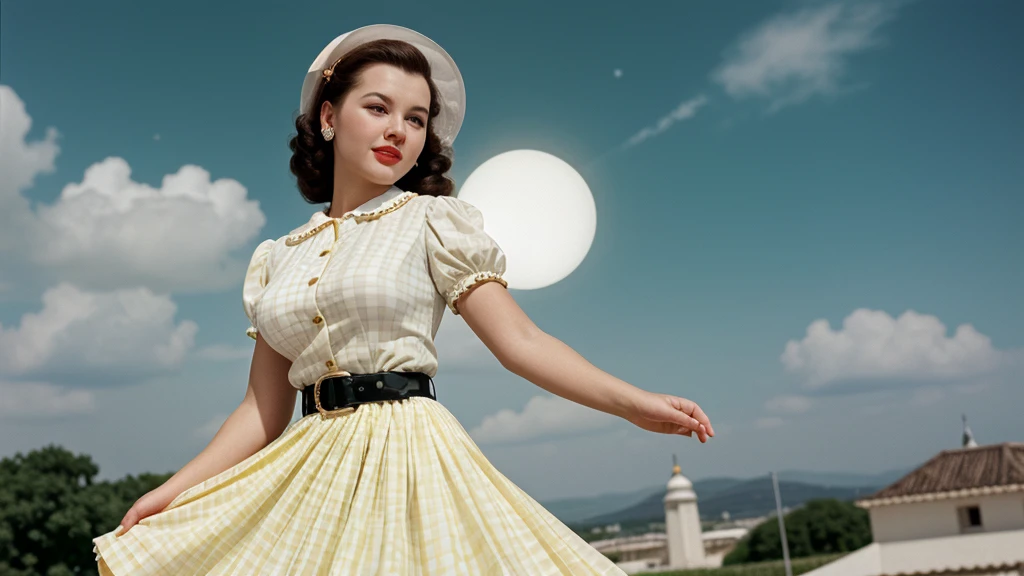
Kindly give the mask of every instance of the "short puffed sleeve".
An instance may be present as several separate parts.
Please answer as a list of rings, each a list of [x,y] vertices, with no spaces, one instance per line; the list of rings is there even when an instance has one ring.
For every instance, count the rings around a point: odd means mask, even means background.
[[[453,313],[458,315],[457,303],[459,298],[477,285],[489,281],[497,282],[507,288],[507,283],[503,277],[506,271],[506,261],[504,253],[494,239],[485,232],[483,215],[476,207],[463,200],[448,196],[434,197],[426,211],[426,247],[430,274],[436,289]]]
[[[269,239],[260,243],[256,248],[252,256],[245,275],[243,287],[243,304],[245,312],[250,322],[250,327],[246,330],[246,334],[255,340],[257,338],[258,324],[255,309],[269,281],[269,270],[268,263],[271,249],[276,241]]]

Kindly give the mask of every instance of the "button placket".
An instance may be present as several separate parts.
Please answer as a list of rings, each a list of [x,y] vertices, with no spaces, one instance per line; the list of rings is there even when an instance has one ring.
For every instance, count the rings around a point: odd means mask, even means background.
[[[323,277],[332,258],[335,252],[334,248],[340,237],[340,222],[337,220],[332,220],[332,229],[334,233],[334,239],[330,247],[319,252],[318,258],[326,256],[321,265],[319,274],[308,282],[309,286],[313,287],[313,301],[316,313],[312,320],[313,324],[321,327],[321,329],[326,331],[326,335],[329,358],[324,364],[328,370],[335,370],[337,365],[333,355],[333,347],[330,342],[330,334],[324,313],[319,307],[317,300],[317,296],[319,285],[318,279]]]
[[[306,268],[311,274],[307,281],[307,286],[313,289],[312,297],[315,314],[310,320],[319,330],[328,329],[324,336],[328,348],[324,364],[328,370],[334,371],[338,369],[330,341],[329,323],[317,302],[318,286],[331,262],[341,235],[341,228],[348,219],[358,223],[375,220],[398,209],[418,195],[412,192],[404,192],[385,203],[370,211],[350,211],[335,219],[324,214],[325,219],[321,219],[319,215],[314,215],[313,220],[322,220],[309,228],[286,237],[286,246],[295,246],[307,241],[311,244],[306,257],[311,259],[306,263]],[[330,226],[334,233],[333,242],[328,246],[315,246],[319,242],[323,242],[320,232]],[[323,263],[318,267],[312,258],[313,254]],[[378,387],[383,386],[383,382],[375,383]],[[319,275],[315,275],[319,267]]]

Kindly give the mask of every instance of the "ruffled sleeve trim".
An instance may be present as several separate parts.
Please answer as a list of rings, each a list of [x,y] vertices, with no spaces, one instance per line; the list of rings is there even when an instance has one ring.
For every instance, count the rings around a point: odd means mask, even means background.
[[[268,239],[260,243],[255,250],[252,256],[246,272],[243,288],[243,306],[245,313],[251,325],[246,329],[246,335],[256,340],[258,332],[258,325],[256,307],[269,281],[269,257],[275,240]]]
[[[454,197],[441,196],[433,198],[426,211],[426,242],[429,271],[435,287],[453,314],[459,315],[457,305],[460,298],[482,282],[497,282],[507,289],[507,283],[503,277],[506,271],[506,261],[504,253],[496,242],[484,229],[483,214],[472,204]]]
[[[488,271],[482,271],[465,277],[458,281],[446,298],[449,308],[455,315],[460,315],[457,307],[459,298],[478,285],[488,282],[496,282],[507,288],[507,282],[500,273]]]

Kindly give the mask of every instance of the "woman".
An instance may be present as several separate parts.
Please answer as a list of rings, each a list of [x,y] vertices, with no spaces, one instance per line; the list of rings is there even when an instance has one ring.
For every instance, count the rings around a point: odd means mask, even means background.
[[[438,364],[433,340],[446,306],[465,320],[505,368],[557,395],[623,418],[649,431],[707,438],[714,433],[708,418],[691,400],[645,392],[598,370],[561,342],[537,329],[504,288],[505,255],[484,230],[480,211],[452,195],[450,147],[462,123],[465,95],[458,69],[444,50],[422,35],[398,26],[374,25],[338,37],[315,59],[303,87],[291,168],[308,203],[330,203],[285,237],[262,242],[254,251],[244,282],[243,301],[255,346],[246,396],[205,450],[162,485],[138,500],[115,531],[93,539],[101,575],[191,574],[624,574],[493,467],[454,417],[438,402],[431,385]],[[290,425],[297,388],[302,393],[303,417]]]

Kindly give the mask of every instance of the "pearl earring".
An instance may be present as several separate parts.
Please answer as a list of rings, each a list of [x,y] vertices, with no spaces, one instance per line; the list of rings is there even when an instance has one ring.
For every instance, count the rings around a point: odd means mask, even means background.
[[[326,142],[327,141],[331,141],[334,136],[334,131],[333,127],[328,126],[322,130],[322,134]]]

